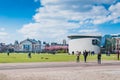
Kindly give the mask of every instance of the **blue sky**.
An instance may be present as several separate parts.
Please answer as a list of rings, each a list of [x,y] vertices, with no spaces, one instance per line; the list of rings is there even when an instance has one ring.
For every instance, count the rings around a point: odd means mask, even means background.
[[[0,42],[11,43],[12,43],[16,40],[20,41],[25,39],[28,38],[33,38],[38,39],[42,41],[46,41],[51,42],[55,41],[60,42],[64,39],[67,39],[67,36],[73,34],[91,34],[96,35],[115,34],[119,34],[120,32],[120,9],[119,11],[120,5],[120,0],[0,0]]]

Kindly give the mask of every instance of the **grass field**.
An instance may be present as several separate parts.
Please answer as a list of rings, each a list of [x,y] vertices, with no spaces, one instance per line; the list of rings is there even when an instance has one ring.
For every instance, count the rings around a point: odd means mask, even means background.
[[[68,55],[67,53],[55,54],[56,55],[50,54],[46,54],[48,53],[44,54],[45,53],[41,54],[32,54],[32,58],[28,58],[28,54],[26,53],[10,53],[9,57],[6,53],[0,53],[0,63],[16,63],[20,62],[18,63],[29,62],[65,62],[76,61],[76,55]],[[111,54],[111,56],[106,56],[104,53],[102,56],[102,60],[117,60],[117,56],[115,54]],[[97,55],[93,55],[95,56],[88,56],[87,61],[97,61]],[[81,62],[82,61],[84,60],[83,55],[80,56],[80,57]]]

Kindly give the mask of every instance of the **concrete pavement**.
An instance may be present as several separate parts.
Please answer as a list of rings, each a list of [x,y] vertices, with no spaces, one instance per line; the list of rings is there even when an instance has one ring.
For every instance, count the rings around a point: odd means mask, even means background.
[[[53,68],[68,67],[93,67],[97,66],[95,67],[100,66],[120,66],[120,61],[103,61],[102,64],[97,64],[97,62],[91,62],[93,61],[85,63],[83,62],[78,62],[80,63],[72,62],[42,62],[38,63],[40,62],[34,63],[1,63],[0,66],[0,70],[7,70],[22,69],[26,69],[41,68]]]

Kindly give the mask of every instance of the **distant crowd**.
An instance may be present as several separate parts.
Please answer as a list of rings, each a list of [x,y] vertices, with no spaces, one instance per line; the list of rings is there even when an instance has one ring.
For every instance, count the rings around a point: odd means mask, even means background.
[[[72,55],[76,54],[77,58],[76,56],[76,62],[79,62],[80,60],[80,55],[82,54],[84,57],[84,62],[86,63],[88,55],[91,56],[95,55],[95,52],[93,51],[88,51],[84,50],[83,52],[79,51],[74,52],[73,50]],[[102,52],[100,51],[97,55],[98,64],[101,64],[101,56]],[[117,56],[117,60],[119,60],[120,58],[120,50],[117,50],[114,52]],[[109,51],[105,51],[106,56],[110,56],[111,52]]]
[[[72,55],[76,54],[76,63],[77,62],[81,61],[80,60],[80,55],[83,54],[84,58],[84,62],[86,63],[88,55],[90,56],[91,54],[91,56],[96,54],[95,53],[94,51],[85,51],[87,50],[83,51],[83,53],[79,52],[81,51],[76,51],[76,53],[74,52],[73,50]],[[97,57],[98,61],[98,64],[101,64],[101,53],[98,53]]]

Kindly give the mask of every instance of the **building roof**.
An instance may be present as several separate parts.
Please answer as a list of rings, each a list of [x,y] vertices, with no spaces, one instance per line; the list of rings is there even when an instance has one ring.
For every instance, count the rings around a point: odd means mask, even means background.
[[[112,37],[120,37],[120,34],[111,34]]]
[[[71,39],[84,38],[101,38],[103,36],[97,35],[71,35],[67,37]]]
[[[24,42],[25,41],[29,41],[33,44],[36,44],[38,41],[40,43],[39,39],[37,42],[35,39],[27,39],[25,40],[20,42],[20,44]]]

